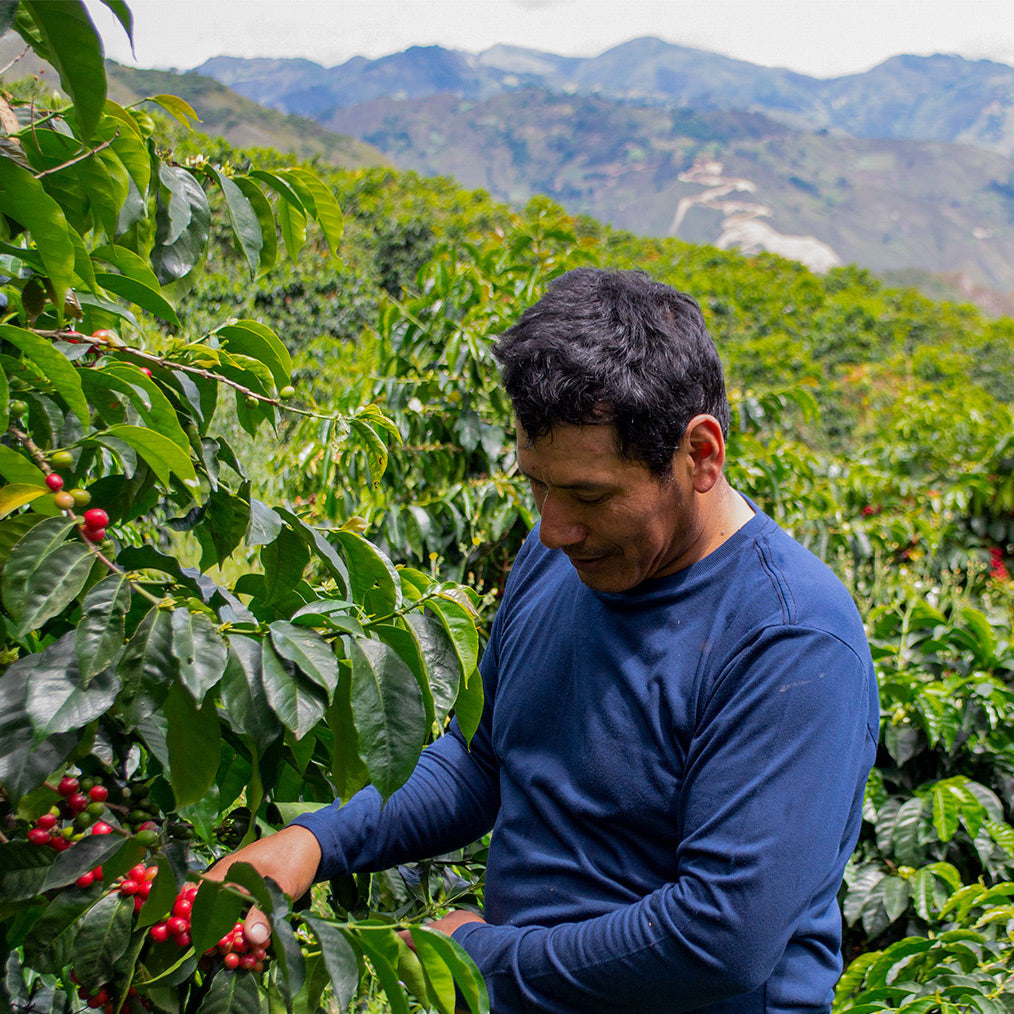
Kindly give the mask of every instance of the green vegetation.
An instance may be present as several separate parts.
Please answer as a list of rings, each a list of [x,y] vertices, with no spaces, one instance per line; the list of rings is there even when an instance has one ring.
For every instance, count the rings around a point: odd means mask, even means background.
[[[455,979],[476,1012],[486,1003],[466,957],[437,940],[421,947],[422,968],[409,967],[396,931],[458,902],[482,904],[483,843],[414,867],[320,885],[301,912],[253,873],[236,875],[274,920],[273,953],[260,957],[226,938],[245,899],[201,876],[216,855],[368,781],[389,794],[453,713],[467,729],[480,707],[475,661],[512,557],[533,517],[514,463],[508,407],[498,388],[489,342],[558,273],[581,263],[640,268],[699,297],[727,366],[734,418],[729,455],[732,482],[834,567],[851,588],[866,619],[882,688],[882,747],[867,795],[864,830],[842,890],[847,964],[835,1010],[1001,1014],[1014,1002],[1014,748],[1008,720],[1014,701],[1014,587],[1008,571],[1014,537],[1014,322],[883,286],[855,267],[818,277],[790,262],[616,232],[539,198],[517,214],[479,193],[385,168],[335,169],[189,132],[187,103],[165,96],[132,109],[106,101],[88,25],[48,20],[46,4],[21,3],[16,24],[44,53],[66,56],[64,88],[75,100],[10,100],[23,125],[0,154],[1,391],[0,546],[4,673],[0,678],[0,933],[7,973],[0,987],[12,1010],[65,1012],[80,988],[103,1009],[215,1012],[336,1007],[451,1010]]]

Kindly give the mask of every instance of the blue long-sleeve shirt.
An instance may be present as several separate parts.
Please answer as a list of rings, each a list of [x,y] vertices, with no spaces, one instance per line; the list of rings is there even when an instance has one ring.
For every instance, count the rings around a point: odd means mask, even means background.
[[[616,595],[584,587],[566,558],[529,537],[515,564],[481,665],[487,700],[481,724],[469,747],[455,729],[425,751],[414,774],[383,808],[374,789],[297,821],[318,836],[323,854],[319,877],[377,869],[462,847],[492,827],[486,885],[486,924],[468,923],[454,933],[485,976],[495,1014],[535,1011],[731,1012],[827,1010],[840,969],[841,921],[836,899],[845,864],[859,832],[864,784],[874,757],[879,716],[873,668],[860,618],[846,590],[828,569],[760,513],[711,554],[687,569]]]

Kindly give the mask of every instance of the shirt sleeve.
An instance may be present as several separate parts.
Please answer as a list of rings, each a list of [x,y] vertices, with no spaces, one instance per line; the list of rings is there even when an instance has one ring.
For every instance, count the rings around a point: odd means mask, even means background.
[[[811,629],[778,628],[760,636],[729,665],[702,708],[688,756],[675,837],[677,877],[637,902],[592,919],[549,927],[471,924],[460,927],[453,937],[468,951],[484,975],[494,1010],[675,1012],[699,1008],[758,988],[783,969],[786,946],[800,920],[826,927],[824,957],[835,979],[839,971],[840,914],[836,902],[842,870],[858,833],[865,780],[875,752],[876,700],[871,663],[832,635]],[[822,940],[812,938],[808,948],[821,950]]]
[[[491,741],[492,702],[495,691],[495,638],[498,624],[495,619],[480,669],[484,686],[484,707],[478,730],[467,743],[454,719],[445,735],[425,749],[410,778],[385,802],[373,786],[362,789],[343,805],[339,798],[325,808],[296,818],[292,823],[307,828],[317,839],[323,853],[316,877],[317,881],[358,872],[377,872],[405,862],[416,861],[466,847],[492,828],[500,803],[499,776]]]

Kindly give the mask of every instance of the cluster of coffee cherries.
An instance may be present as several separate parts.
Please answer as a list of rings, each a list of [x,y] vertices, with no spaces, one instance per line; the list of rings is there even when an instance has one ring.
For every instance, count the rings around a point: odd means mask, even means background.
[[[198,891],[198,885],[187,884],[180,891],[175,901],[169,918],[151,926],[149,932],[152,939],[159,943],[171,940],[183,949],[191,946],[191,913],[194,900]]]
[[[71,978],[77,987],[78,996],[84,1001],[87,1008],[95,1010],[100,1010],[105,1014],[113,1014],[117,1009],[115,987],[110,983],[91,990],[80,984],[76,974],[72,971]],[[127,994],[126,1002],[120,1010],[127,1012],[140,1010],[151,1011],[155,1008],[153,1004],[148,998],[142,996],[135,988],[130,987]]]
[[[91,494],[86,490],[77,488],[69,490],[64,489],[65,482],[62,476],[55,471],[49,471],[44,480],[46,485],[53,493],[53,502],[61,510],[68,511],[87,506],[91,500]],[[109,520],[107,512],[100,508],[91,508],[84,512],[80,529],[81,535],[90,542],[98,544],[104,541]],[[59,467],[69,467],[73,465],[73,458],[68,451],[57,451],[50,456],[50,464]]]
[[[233,929],[219,940],[218,944],[205,952],[205,958],[221,956],[223,966],[230,970],[241,969],[258,973],[262,971],[267,953],[266,947],[254,944],[246,938],[243,922],[236,922]]]
[[[217,956],[221,956],[222,964],[230,970],[240,969],[258,972],[263,971],[268,948],[256,945],[246,939],[243,922],[236,922],[233,928],[214,945],[206,950],[203,957],[206,963]],[[171,941],[183,949],[191,946],[191,914],[194,900],[198,891],[198,885],[188,884],[178,893],[170,917],[151,926],[149,933],[152,939],[158,943]]]
[[[76,778],[68,776],[62,779],[57,787],[57,791],[62,798],[61,802],[45,813],[36,818],[27,836],[29,842],[48,846],[58,852],[68,848],[89,830],[93,834],[110,834],[114,827],[100,819],[105,812],[108,789],[99,782],[85,786]]]
[[[148,867],[141,863],[136,865],[122,878],[114,885],[114,889],[124,898],[132,898],[135,914],[139,913],[152,888],[152,883],[157,873],[157,866]],[[82,880],[90,874],[86,874],[78,880],[78,886],[89,886],[89,884],[82,884]]]

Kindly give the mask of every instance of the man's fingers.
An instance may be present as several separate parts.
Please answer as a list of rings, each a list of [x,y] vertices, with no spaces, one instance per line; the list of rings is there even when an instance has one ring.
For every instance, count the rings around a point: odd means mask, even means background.
[[[255,907],[249,910],[244,923],[244,935],[247,941],[255,946],[263,946],[269,939],[271,935],[270,925],[264,913]]]

